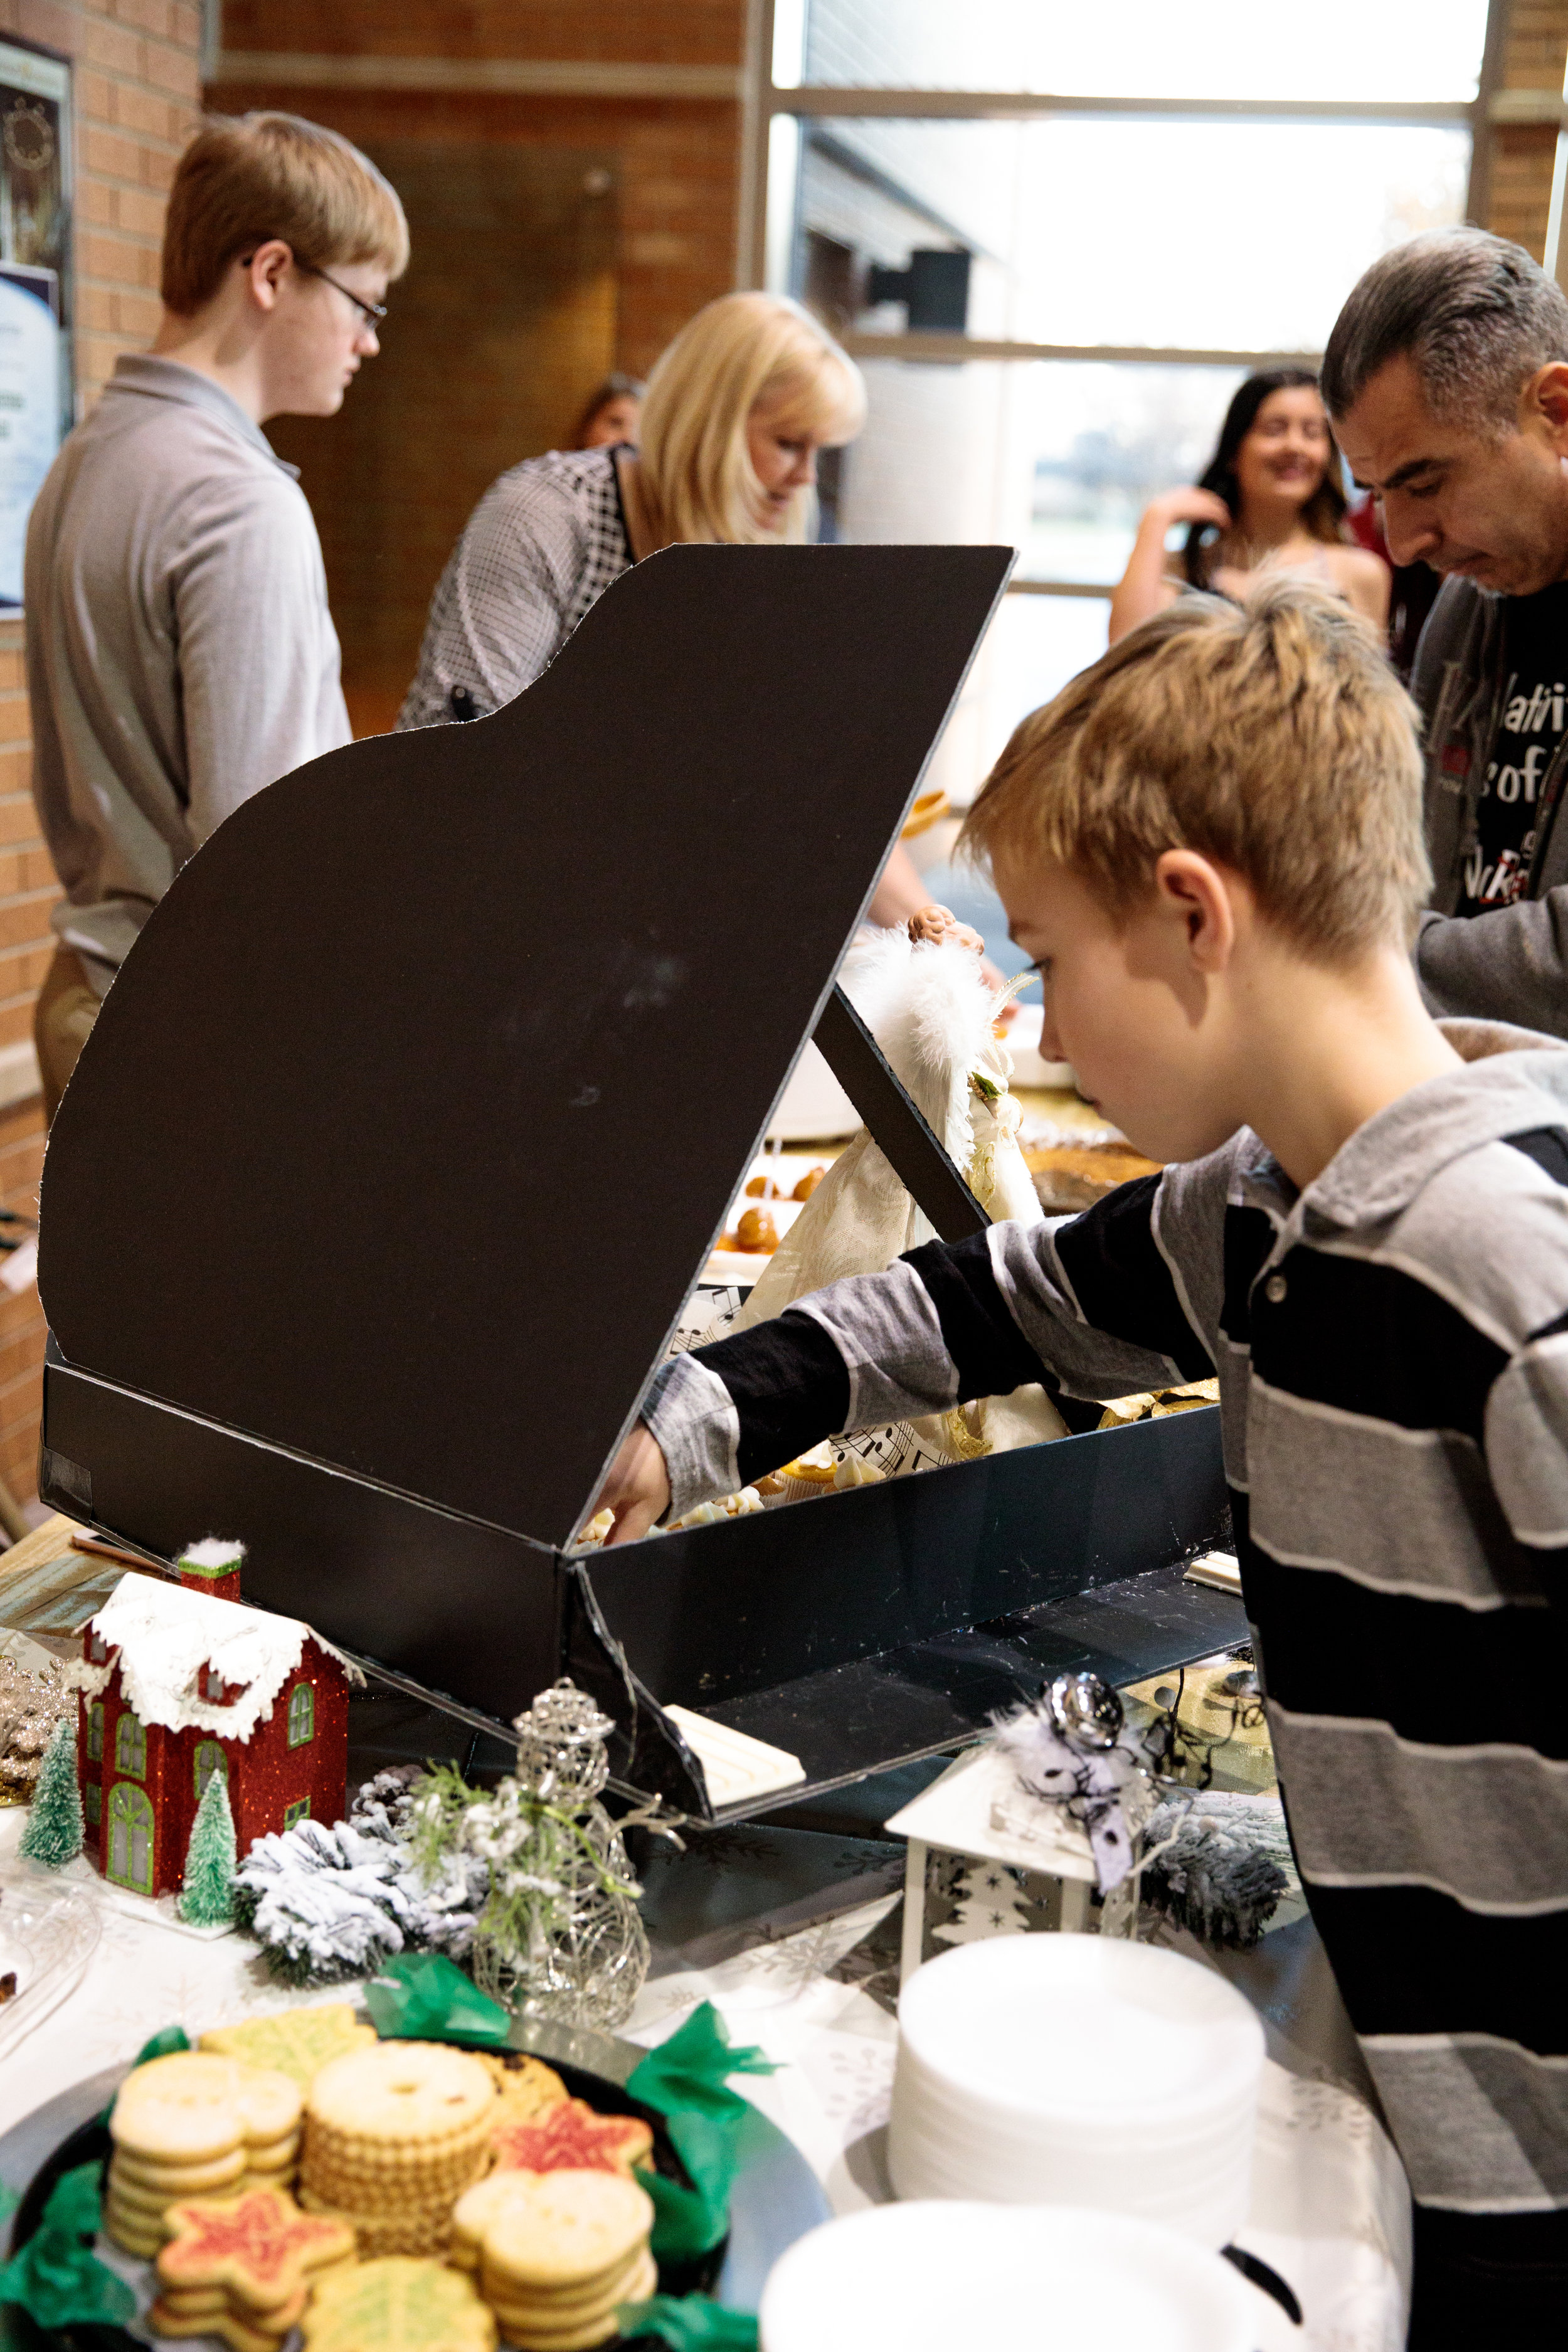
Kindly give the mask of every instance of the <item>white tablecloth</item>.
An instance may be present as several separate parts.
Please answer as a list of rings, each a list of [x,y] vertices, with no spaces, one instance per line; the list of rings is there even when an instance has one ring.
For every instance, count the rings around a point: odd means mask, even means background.
[[[1409,2202],[1399,2162],[1372,2111],[1290,2035],[1264,2008],[1270,2031],[1251,2219],[1239,2242],[1271,2263],[1299,2294],[1307,2325],[1297,2330],[1272,2302],[1259,2295],[1258,2352],[1399,2352],[1408,2284]],[[650,2044],[663,2040],[704,1999],[721,2010],[735,2042],[759,2043],[781,2070],[770,2077],[736,2077],[739,2086],[804,2152],[839,2212],[889,2197],[882,2149],[896,2045],[896,2022],[868,1994],[827,1974],[889,1907],[890,1898],[775,1942],[761,1944],[716,1969],[667,1973],[650,1979],[625,2033]],[[191,2037],[224,2021],[297,2003],[355,1996],[355,1989],[292,1993],[267,1978],[255,1946],[235,1935],[200,1940],[92,1881],[89,1890],[101,1904],[101,1938],[80,1982],[0,2063],[0,2133],[68,2085],[129,2058],[159,2029],[178,2022]],[[12,1866],[24,1815],[0,1813],[0,1873]]]

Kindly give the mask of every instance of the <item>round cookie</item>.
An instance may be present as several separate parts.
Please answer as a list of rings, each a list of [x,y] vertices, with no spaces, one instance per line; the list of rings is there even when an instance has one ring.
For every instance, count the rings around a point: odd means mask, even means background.
[[[106,2201],[103,2210],[103,2225],[109,2236],[123,2250],[148,2261],[155,2256],[163,2243],[164,2233],[161,2221],[150,2221],[141,2213],[128,2211],[110,2196]]]
[[[248,2162],[245,2151],[237,2147],[223,2156],[203,2164],[175,2165],[163,2164],[122,2147],[116,2150],[112,2162],[117,2178],[126,2182],[172,2196],[214,2193],[237,2179]]]
[[[510,2334],[515,2326],[537,2334],[571,2333],[600,2323],[626,2303],[646,2299],[657,2288],[658,2272],[650,2253],[645,2248],[626,2268],[618,2269],[608,2284],[590,2295],[570,2297],[539,2296],[519,2301],[488,2293],[484,2297]]]
[[[560,2171],[542,2176],[517,2176],[531,2182],[531,2194],[501,2200],[484,2226],[484,2264],[487,2287],[493,2277],[499,2291],[563,2285],[574,2280],[587,2281],[620,2263],[650,2231],[654,2216],[650,2199],[633,2180],[618,2173]]]
[[[143,2226],[149,2228],[160,2224],[168,2205],[175,2201],[179,2192],[147,2190],[140,2184],[128,2181],[111,2175],[107,2189],[107,2196],[111,2202],[129,2216],[141,2218]]]
[[[313,2080],[308,2097],[308,2113],[331,2134],[350,2144],[380,2143],[397,2148],[462,2137],[490,2120],[497,2094],[489,2074],[475,2058],[444,2045],[393,2041],[344,2055],[329,2063]]]
[[[565,2287],[521,2289],[504,2283],[492,2271],[489,2281],[497,2292],[486,2292],[486,2300],[498,2309],[503,2302],[509,2308],[531,2312],[542,2325],[564,2324],[594,2315],[616,2302],[627,2300],[627,2290],[651,2255],[647,2245],[636,2248],[625,2260],[589,2281],[574,2282]]]
[[[248,2067],[228,2058],[198,2052],[182,2052],[155,2059],[133,2069],[121,2085],[110,2117],[110,2133],[116,2146],[153,2167],[200,2167],[224,2158],[247,2139],[275,2141],[298,2126],[302,2101],[300,2086],[286,2076]]]
[[[557,2321],[552,2315],[542,2318],[536,2308],[521,2310],[490,2303],[508,2342],[522,2352],[592,2352],[592,2348],[613,2339],[618,2332],[615,2313],[622,2304],[646,2300],[657,2289],[657,2266],[647,2257],[646,2266],[632,2276],[624,2291],[618,2293],[595,2315]]]

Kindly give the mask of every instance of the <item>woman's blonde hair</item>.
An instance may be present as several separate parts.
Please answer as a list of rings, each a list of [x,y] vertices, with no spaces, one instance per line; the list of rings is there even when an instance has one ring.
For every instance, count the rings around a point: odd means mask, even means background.
[[[679,542],[746,542],[804,538],[812,509],[811,491],[799,493],[783,534],[767,530],[758,510],[762,493],[747,446],[747,420],[759,403],[776,407],[780,427],[835,445],[852,439],[865,420],[866,394],[859,371],[822,326],[795,302],[759,292],[741,292],[713,300],[694,317],[663,352],[650,375],[640,426],[639,478],[658,544]]]
[[[275,237],[289,244],[299,265],[312,270],[374,263],[396,278],[408,265],[409,239],[403,207],[395,189],[366,156],[335,131],[285,112],[256,111],[238,118],[215,116],[205,119],[181,157],[171,191],[163,245],[160,294],[166,308],[179,317],[191,318],[216,295],[230,264],[253,247]]]

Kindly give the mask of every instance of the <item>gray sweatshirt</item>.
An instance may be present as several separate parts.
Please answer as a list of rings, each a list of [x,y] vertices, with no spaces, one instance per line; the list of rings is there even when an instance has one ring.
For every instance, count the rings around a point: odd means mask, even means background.
[[[1216,1375],[1237,1544],[1300,1877],[1419,2202],[1450,2215],[1525,2224],[1489,2242],[1498,2273],[1531,2259],[1532,2224],[1568,2207],[1568,1722],[1559,1671],[1568,1557],[1568,1051],[1548,1039],[1489,1024],[1454,1024],[1447,1033],[1467,1064],[1418,1085],[1368,1119],[1302,1192],[1247,1129],[1206,1159],[1124,1184],[1083,1215],[916,1249],[883,1274],[829,1285],[769,1322],[667,1362],[643,1410],[668,1465],[675,1514],[750,1480],[832,1432],[921,1416],[1033,1381],[1092,1400]]]
[[[1440,1015],[1500,1020],[1568,1038],[1568,828],[1561,817],[1568,771],[1568,735],[1564,736],[1542,781],[1533,853],[1524,898],[1471,917],[1456,917],[1465,859],[1474,835],[1479,794],[1498,732],[1505,688],[1503,601],[1463,578],[1447,580],[1422,632],[1411,685],[1423,719],[1426,764],[1425,816],[1434,877],[1432,908],[1424,918],[1416,946],[1416,968],[1430,1010]]]
[[[211,380],[171,360],[122,357],[93,415],[69,436],[41,488],[29,521],[26,565],[26,658],[34,737],[34,795],[42,829],[67,896],[52,920],[102,994],[174,874],[227,814],[266,784],[351,738],[318,535],[298,478],[233,399]]]

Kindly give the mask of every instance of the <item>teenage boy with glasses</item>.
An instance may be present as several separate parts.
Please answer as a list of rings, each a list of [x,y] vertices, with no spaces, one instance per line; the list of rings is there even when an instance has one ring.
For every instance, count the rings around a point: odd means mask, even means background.
[[[105,992],[173,876],[231,810],[271,781],[351,738],[320,545],[295,470],[275,457],[260,427],[276,415],[333,415],[363,360],[375,355],[385,285],[407,266],[408,235],[398,196],[366,158],[334,132],[284,113],[208,120],[182,158],[170,199],[162,260],[163,321],[150,353],[121,359],[93,415],[69,436],[37,498],[28,530],[26,589],[36,806],[66,898],[53,917],[58,942],[38,1003],[34,1030],[50,1118]]]

